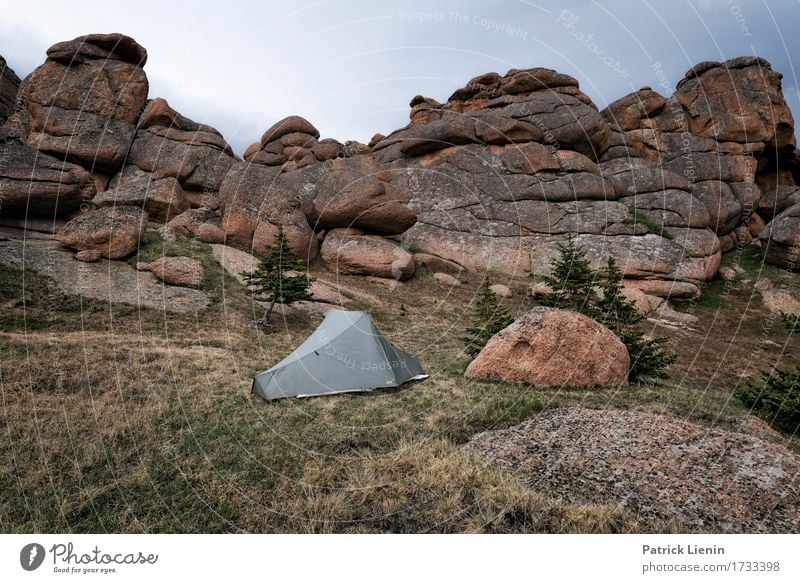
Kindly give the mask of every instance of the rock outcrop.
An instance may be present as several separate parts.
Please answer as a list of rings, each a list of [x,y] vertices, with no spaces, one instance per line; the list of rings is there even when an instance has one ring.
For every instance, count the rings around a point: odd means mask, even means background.
[[[1,126],[13,112],[18,89],[21,81],[14,71],[7,64],[4,58],[0,55],[0,124]]]
[[[318,147],[318,140],[320,133],[309,121],[299,116],[291,116],[279,121],[264,132],[260,142],[251,145],[245,152],[244,157],[249,162],[271,166],[280,166],[286,172],[302,168],[318,161],[325,161],[336,157],[344,152],[344,146],[334,141],[329,141],[328,146]]]
[[[322,258],[326,266],[337,273],[355,275],[365,275],[405,281],[414,275],[415,267],[412,255],[395,242],[378,235],[370,235],[358,229],[351,228],[347,229],[335,229],[327,234],[322,245]]]
[[[442,103],[420,95],[412,98],[409,125],[387,135],[376,134],[368,144],[324,138],[311,122],[295,115],[276,122],[238,158],[218,130],[177,113],[163,98],[147,99],[146,49],[123,34],[91,34],[51,46],[45,62],[22,82],[0,60],[0,121],[8,117],[0,132],[0,180],[3,217],[69,215],[82,206],[134,206],[147,212],[151,220],[166,223],[194,208],[204,215],[173,224],[177,230],[209,242],[231,241],[260,253],[283,225],[298,256],[313,261],[327,232],[353,227],[369,237],[394,236],[405,250],[452,269],[491,270],[520,275],[545,273],[560,241],[573,234],[597,269],[614,256],[628,283],[649,294],[676,299],[698,297],[701,285],[715,277],[722,253],[740,245],[762,244],[767,261],[793,269],[796,249],[800,156],[795,149],[794,121],[782,93],[780,74],[758,56],[697,64],[667,98],[647,86],[598,110],[572,77],[543,68],[480,74]]]
[[[620,339],[609,330],[594,320],[577,312],[550,308],[535,308],[492,337],[467,369],[466,374],[471,377],[517,383],[529,383],[538,387],[574,387],[617,386],[627,383],[630,360],[627,349]]]
[[[117,169],[123,162],[134,134],[139,115],[147,100],[148,82],[143,67],[147,58],[146,50],[131,38],[120,34],[91,34],[55,44],[47,50],[47,60],[22,82],[19,88],[16,111],[6,123],[13,123],[18,133],[31,147],[62,160],[78,163],[92,172],[108,173]]]
[[[147,213],[136,207],[126,206],[117,206],[98,209],[82,213],[67,223],[56,233],[55,238],[64,245],[78,252],[77,258],[87,261],[93,261],[103,257],[111,259],[120,259],[128,256],[136,251],[147,227]]]
[[[216,129],[193,121],[173,110],[164,99],[159,98],[149,101],[141,116],[126,162],[152,174],[152,180],[158,181],[168,177],[178,181],[192,207],[205,206],[211,208],[217,208],[218,192],[227,173],[237,160],[231,148]]]
[[[222,228],[229,239],[252,250],[258,254],[263,253],[265,245],[273,243],[279,225],[284,228],[291,247],[295,254],[309,262],[317,256],[319,243],[303,211],[303,201],[298,198],[299,191],[279,181],[280,167],[271,167],[250,163],[240,163],[234,165],[227,174],[220,187],[220,201],[222,213]]]
[[[183,287],[198,287],[202,284],[204,272],[203,264],[195,259],[183,256],[163,256],[150,263],[139,263],[136,268],[140,271],[149,271],[158,279],[168,284]]]
[[[687,281],[694,286],[713,277],[720,259],[719,243],[710,228],[713,218],[693,195],[688,180],[664,171],[640,157],[608,123],[572,78],[543,68],[524,71],[512,70],[504,76],[489,73],[472,80],[443,105],[419,96],[412,101],[411,124],[374,144],[375,156],[393,170],[413,194],[410,206],[418,214],[418,222],[402,236],[405,244],[413,250],[438,256],[473,270],[489,269],[518,274],[546,272],[558,242],[573,233],[598,269],[613,255],[627,278]],[[643,111],[663,107],[662,101],[650,95]],[[617,108],[635,110],[625,118],[636,117],[635,100],[629,99]]]
[[[150,219],[159,222],[167,222],[172,218],[188,210],[190,206],[186,195],[178,181],[174,177],[168,176],[155,181],[152,174],[144,171],[133,165],[128,165],[111,180],[108,189],[97,194],[92,202],[96,207],[117,206],[135,206],[143,209],[147,212]]]
[[[661,530],[677,522],[683,528],[713,532],[794,533],[800,526],[800,492],[796,480],[800,467],[800,457],[783,443],[768,442],[750,435],[709,427],[673,417],[638,411],[571,409],[551,409],[538,414],[535,418],[508,429],[486,432],[473,437],[466,446],[467,450],[523,479],[532,490],[576,504],[605,503],[618,506]]]
[[[781,91],[781,75],[773,71],[766,60],[756,57],[740,57],[723,63],[709,62],[700,63],[688,71],[672,96],[664,98],[647,87],[610,105],[602,112],[614,132],[621,132],[615,140],[626,147],[619,152],[642,158],[687,180],[694,198],[700,201],[709,213],[708,227],[718,236],[722,252],[750,243],[759,233],[762,225],[790,206],[788,199],[796,189],[791,171],[795,143],[793,118]],[[609,161],[605,166],[614,173],[619,163]],[[767,257],[768,261],[780,261],[779,254]]]
[[[47,52],[47,60],[20,84],[11,70],[4,68],[0,83],[0,113],[6,118],[6,104],[16,95],[16,107],[0,131],[2,143],[3,214],[43,216],[68,214],[84,203],[100,207],[120,205],[145,209],[153,221],[164,222],[190,208],[219,209],[218,192],[224,176],[238,159],[217,129],[192,121],[170,107],[163,98],[147,100],[148,82],[144,70],[148,52],[131,38],[120,34],[91,34],[53,45]],[[219,239],[219,233],[206,234],[206,238]]]
[[[512,70],[503,76],[493,73],[476,77],[443,104],[417,95],[411,102],[411,124],[378,140],[372,146],[375,157],[391,169],[413,194],[410,204],[419,221],[402,236],[410,249],[459,263],[470,270],[491,269],[520,274],[546,272],[558,241],[572,232],[598,268],[612,255],[628,279],[693,286],[695,296],[701,284],[715,276],[721,253],[737,245],[751,243],[771,217],[755,215],[753,210],[766,208],[756,177],[794,154],[793,119],[781,92],[781,78],[763,59],[745,57],[722,63],[706,63],[690,70],[669,99],[646,87],[617,101],[599,113],[574,79],[546,69]],[[786,210],[796,189],[789,170],[780,177],[777,199],[769,208]],[[707,102],[697,96],[710,92]]]
[[[0,127],[0,217],[20,217],[24,218],[41,217],[50,217],[67,214],[79,208],[82,204],[91,201],[96,192],[90,173],[80,166],[40,153],[16,139],[3,140],[4,131]]]
[[[292,116],[276,123],[264,133],[261,141],[251,146],[245,153],[246,162],[234,165],[226,176],[220,189],[220,202],[223,218],[223,228],[228,238],[259,253],[274,240],[278,225],[283,226],[295,253],[307,260],[313,260],[318,253],[320,233],[337,228],[356,228],[374,235],[400,235],[415,223],[417,215],[407,206],[412,194],[396,182],[392,173],[365,149],[318,139],[319,133],[310,122],[298,116]]]

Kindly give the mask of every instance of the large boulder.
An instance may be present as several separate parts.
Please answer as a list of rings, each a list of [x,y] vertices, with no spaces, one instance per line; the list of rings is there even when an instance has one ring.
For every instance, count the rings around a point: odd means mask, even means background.
[[[768,263],[792,270],[800,270],[800,201],[774,218],[761,232],[759,236],[763,246],[765,259]]]
[[[126,167],[111,180],[109,189],[99,193],[92,201],[97,207],[112,206],[136,206],[146,210],[151,220],[158,222],[165,222],[189,209],[189,203],[185,193],[176,179],[172,177],[166,177],[155,181],[152,174],[141,170],[137,167],[132,165]]]
[[[492,337],[468,368],[466,373],[469,377],[517,383],[529,383],[538,387],[566,386],[573,387],[616,386],[627,383],[630,360],[626,346],[610,330],[588,317],[576,312],[549,308],[535,308]]]
[[[116,206],[103,208],[82,213],[67,223],[56,233],[55,238],[64,245],[79,252],[78,258],[91,261],[103,257],[111,259],[120,259],[128,256],[135,252],[146,231],[148,214],[140,208],[129,206]]]
[[[173,234],[178,234],[186,236],[199,236],[203,226],[206,225],[219,229],[224,238],[224,232],[221,231],[221,220],[218,214],[213,210],[206,208],[188,209],[171,219],[163,228]],[[212,241],[216,243],[223,241]]]
[[[308,120],[299,116],[290,116],[277,122],[265,131],[260,142],[251,145],[246,151],[244,157],[249,162],[271,166],[280,166],[282,171],[287,172],[336,157],[344,153],[344,145],[331,140],[320,147],[318,140],[320,133]],[[342,148],[335,148],[334,142]]]
[[[237,163],[231,168],[220,187],[220,199],[222,214],[222,228],[229,239],[252,250],[257,254],[263,253],[265,245],[272,244],[280,224],[284,228],[291,248],[297,256],[307,261],[313,260],[317,255],[319,243],[303,211],[303,206],[299,191],[279,180],[280,168],[248,163]]]
[[[688,114],[689,131],[695,135],[716,140],[742,143],[763,142],[779,149],[794,148],[795,140],[792,115],[781,91],[781,74],[773,71],[769,62],[760,57],[739,57],[723,62],[703,62],[690,69],[676,88],[675,97]]]
[[[150,263],[139,263],[136,268],[141,271],[150,271],[154,276],[168,284],[183,287],[198,287],[202,284],[204,271],[202,263],[195,259],[183,256],[163,256]]]
[[[217,130],[207,125],[198,123],[182,115],[170,107],[164,99],[159,98],[149,101],[143,113],[126,162],[152,173],[155,180],[171,177],[177,180],[190,199],[193,193],[206,193],[215,199],[226,174],[237,160],[231,148]]]
[[[340,227],[355,227],[383,234],[400,234],[416,223],[416,214],[407,206],[410,196],[408,190],[399,188],[393,183],[391,175],[380,163],[371,156],[360,156],[333,160],[326,168],[326,172],[316,191],[309,219],[317,227],[328,229]]]
[[[395,242],[377,235],[369,235],[357,229],[334,229],[327,234],[322,244],[321,255],[326,266],[336,273],[354,275],[365,275],[405,281],[414,275],[415,267],[412,255]]]
[[[0,125],[2,125],[5,121],[13,112],[19,86],[21,81],[14,71],[7,64],[4,58],[0,55]]]
[[[643,119],[649,119],[659,114],[667,103],[667,99],[647,86],[638,91],[631,93],[612,103],[605,109],[601,113],[613,129],[622,132],[638,129]]]
[[[122,164],[134,134],[137,121],[147,99],[148,82],[143,69],[147,56],[146,51],[131,38],[120,34],[92,34],[54,45],[47,51],[48,59],[21,83],[19,90],[15,124],[18,132],[32,147],[58,158],[75,162],[92,171],[111,172]]]
[[[64,215],[78,209],[82,203],[88,203],[95,194],[95,188],[90,174],[83,168],[75,164],[58,160],[50,156],[40,153],[17,140],[3,141],[3,132],[0,130],[0,214],[3,218],[14,217],[47,217],[51,218],[55,215]]]

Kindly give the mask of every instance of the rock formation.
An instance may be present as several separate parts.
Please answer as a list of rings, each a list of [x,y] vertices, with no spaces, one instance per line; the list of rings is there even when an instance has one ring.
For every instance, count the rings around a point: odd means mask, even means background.
[[[0,55],[0,125],[4,123],[13,112],[20,81],[14,70],[9,67],[4,58]]]
[[[337,273],[357,275],[368,275],[405,281],[414,275],[415,267],[412,255],[395,242],[377,235],[370,235],[353,227],[348,229],[334,229],[326,235],[322,247],[322,258],[326,266]]]
[[[689,70],[671,97],[643,87],[599,111],[571,76],[540,68],[483,74],[471,80],[444,103],[420,95],[412,99],[409,125],[387,135],[376,134],[368,145],[323,138],[311,122],[295,115],[276,122],[238,159],[218,130],[184,117],[161,98],[147,99],[146,49],[123,34],[91,34],[51,46],[46,61],[21,83],[2,60],[0,92],[0,146],[0,192],[3,218],[72,216],[79,208],[131,206],[144,210],[151,221],[170,224],[163,233],[180,233],[216,243],[228,240],[258,253],[273,241],[279,225],[285,228],[294,251],[309,262],[317,257],[327,233],[333,233],[324,263],[367,275],[413,274],[413,258],[399,271],[374,258],[345,262],[341,229],[351,229],[346,245],[416,254],[435,269],[495,270],[518,275],[546,272],[558,242],[573,233],[597,269],[612,255],[624,272],[627,287],[666,299],[697,298],[702,283],[716,276],[722,253],[738,245],[761,244],[768,262],[797,269],[800,156],[795,150],[794,123],[781,91],[781,76],[757,56],[702,63]]]
[[[128,256],[138,249],[139,243],[145,232],[148,218],[147,213],[136,207],[128,206],[115,206],[82,213],[67,223],[58,232],[55,237],[60,243],[77,251],[79,259],[92,262],[102,257],[112,259],[120,259]]]
[[[35,217],[52,217],[58,214],[66,214],[79,208],[82,203],[90,201],[96,192],[91,176],[88,171],[78,165],[62,161],[37,151],[14,138],[4,142],[4,128],[0,128],[0,216],[28,218]]]
[[[21,138],[41,152],[82,165],[91,172],[107,173],[116,170],[123,162],[134,134],[138,117],[147,99],[148,83],[143,67],[147,58],[146,50],[131,38],[120,34],[92,34],[56,44],[48,49],[46,61],[20,84],[15,113],[7,123],[14,123]]]
[[[11,70],[3,68],[1,106],[17,95],[15,110],[0,130],[0,190],[3,218],[67,216],[81,208],[131,206],[145,210],[152,221],[165,222],[191,208],[219,209],[218,191],[225,174],[238,159],[217,129],[194,122],[174,110],[161,97],[147,101],[148,83],[144,68],[148,52],[131,38],[120,34],[92,34],[53,45],[47,52],[47,60],[20,84]],[[212,233],[204,228],[205,238],[220,241],[221,231]]]
[[[573,387],[616,386],[627,384],[630,361],[627,349],[620,339],[605,327],[594,320],[575,311],[546,308],[535,308],[492,337],[467,369],[466,374],[471,377],[509,382],[529,383],[538,387]]]
[[[237,160],[230,147],[219,132],[212,127],[194,122],[172,109],[163,98],[150,100],[140,118],[136,133],[126,163],[131,164],[151,174],[151,180],[157,181],[166,178],[174,178],[185,192],[184,196],[193,208],[202,207],[216,209],[218,205],[217,197],[224,177]]]
[[[722,63],[703,62],[690,69],[668,100],[647,87],[612,103],[603,113],[614,131],[620,133],[616,139],[627,147],[627,152],[685,178],[690,183],[692,196],[701,202],[709,214],[708,226],[718,236],[721,252],[750,243],[762,232],[763,225],[792,204],[791,196],[797,190],[791,170],[796,165],[794,121],[781,91],[781,74],[774,72],[766,60],[755,57],[739,57]],[[778,251],[767,255],[767,260],[782,266],[784,254],[778,249],[786,246],[785,239],[771,246]],[[607,166],[612,173],[617,169],[610,161]]]
[[[204,271],[202,263],[195,259],[183,256],[163,256],[150,263],[139,263],[136,268],[140,271],[149,271],[160,280],[168,284],[183,287],[198,287],[202,284]]]
[[[643,411],[572,409],[549,409],[528,421],[507,429],[484,432],[472,438],[465,449],[518,476],[533,490],[577,504],[607,503],[624,509],[663,530],[676,521],[686,528],[715,532],[792,533],[800,527],[800,494],[794,478],[800,470],[800,457],[785,445],[786,437],[777,443],[744,434]]]
[[[318,141],[319,132],[306,120],[297,116],[292,116],[276,123],[264,133],[260,142],[249,147],[245,154],[245,163],[235,165],[226,176],[220,190],[223,224],[226,235],[234,241],[251,248],[257,253],[273,241],[279,224],[284,227],[294,251],[307,260],[315,259],[319,249],[319,234],[332,229],[355,228],[370,236],[373,243],[382,238],[385,245],[398,246],[378,235],[396,235],[402,233],[416,222],[416,215],[407,205],[411,195],[407,190],[396,185],[390,172],[364,148],[357,148],[329,140]],[[364,274],[390,277],[382,267],[371,273],[367,263],[356,271]],[[400,271],[408,274],[408,267]]]

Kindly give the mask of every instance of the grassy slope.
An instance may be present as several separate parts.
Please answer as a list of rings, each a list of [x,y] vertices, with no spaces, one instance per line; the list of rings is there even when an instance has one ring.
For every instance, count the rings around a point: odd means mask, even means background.
[[[205,287],[217,301],[210,310],[196,316],[171,314],[62,296],[46,278],[24,274],[0,267],[0,384],[2,403],[0,454],[0,531],[148,532],[331,531],[620,532],[652,528],[609,506],[573,506],[528,491],[519,481],[464,455],[457,446],[479,431],[509,426],[553,406],[632,407],[664,412],[732,428],[748,413],[728,396],[739,374],[753,376],[770,361],[799,357],[778,324],[768,331],[771,344],[754,353],[767,316],[750,284],[737,282],[729,293],[711,286],[700,303],[688,307],[702,319],[697,332],[654,331],[673,335],[680,358],[671,382],[656,387],[595,390],[541,390],[464,379],[460,340],[478,279],[445,293],[424,270],[411,282],[393,289],[358,278],[341,278],[342,284],[362,291],[351,307],[369,309],[381,330],[397,344],[420,355],[432,378],[397,389],[364,394],[267,403],[249,394],[251,375],[280,359],[312,331],[320,318],[301,314],[287,319],[276,333],[263,333],[249,326],[255,310],[245,290],[214,263],[205,246],[186,240],[170,243],[154,239],[140,258],[148,261],[161,252],[194,255],[209,266]],[[508,304],[518,314],[530,305],[520,292]],[[749,256],[747,279],[761,267]],[[317,276],[331,281],[336,277],[315,266]],[[522,291],[527,281],[509,282]]]

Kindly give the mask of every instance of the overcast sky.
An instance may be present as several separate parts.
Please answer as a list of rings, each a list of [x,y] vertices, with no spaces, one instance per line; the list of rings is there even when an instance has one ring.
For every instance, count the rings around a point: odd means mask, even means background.
[[[767,58],[784,76],[784,91],[796,117],[800,114],[798,75],[800,64],[800,0],[621,0],[557,2],[501,1],[312,1],[262,2],[246,0],[167,2],[162,0],[30,1],[4,4],[0,32],[0,52],[22,78],[44,61],[46,49],[56,42],[92,32],[122,32],[133,37],[149,51],[147,67],[151,97],[162,96],[185,115],[218,128],[239,153],[275,121],[293,113],[304,116],[317,126],[323,137],[368,141],[375,132],[387,133],[407,123],[410,98],[419,93],[442,101],[469,79],[483,72],[545,66],[574,76],[599,108],[646,84],[668,95],[689,67],[698,62],[754,54]]]

